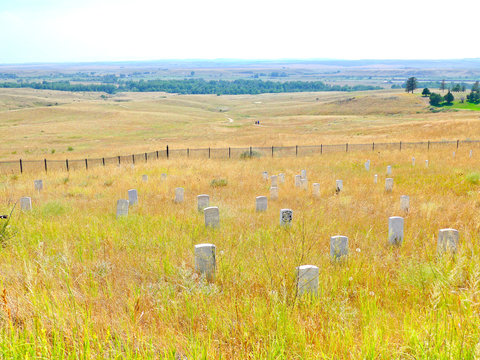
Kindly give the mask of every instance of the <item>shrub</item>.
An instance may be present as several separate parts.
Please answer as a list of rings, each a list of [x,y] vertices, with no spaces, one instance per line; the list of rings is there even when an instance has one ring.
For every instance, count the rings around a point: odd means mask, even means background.
[[[211,187],[222,187],[227,185],[228,183],[226,179],[213,179],[210,184]]]
[[[260,153],[256,151],[249,152],[251,151],[244,151],[240,156],[241,159],[244,159],[257,157],[261,157],[261,153]]]
[[[477,185],[480,181],[480,173],[476,172],[473,172],[466,175],[466,180],[471,183]]]
[[[69,146],[67,149],[67,151],[72,151],[75,149],[73,147]]]

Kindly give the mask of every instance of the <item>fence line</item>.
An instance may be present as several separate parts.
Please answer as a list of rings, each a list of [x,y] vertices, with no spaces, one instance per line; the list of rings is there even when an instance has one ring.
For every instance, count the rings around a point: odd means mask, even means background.
[[[480,140],[456,140],[452,141],[438,141],[404,142],[353,144],[348,143],[331,145],[325,144],[320,145],[255,147],[201,148],[172,149],[167,145],[165,149],[137,154],[110,157],[56,160],[20,160],[0,161],[0,172],[7,173],[21,173],[29,171],[36,171],[63,170],[68,171],[78,169],[87,169],[97,166],[132,164],[160,159],[172,159],[184,157],[191,158],[236,159],[259,157],[294,157],[339,152],[364,151],[397,150],[401,151],[408,149],[429,150],[434,147],[452,145],[454,149],[458,149],[461,144],[469,144],[480,143]]]

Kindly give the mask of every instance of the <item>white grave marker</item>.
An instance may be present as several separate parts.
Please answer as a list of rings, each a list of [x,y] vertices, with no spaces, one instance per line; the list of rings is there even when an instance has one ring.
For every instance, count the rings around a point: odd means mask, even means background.
[[[41,180],[34,180],[34,184],[35,190],[41,191],[43,188],[43,181]]]
[[[20,207],[22,211],[28,211],[32,210],[32,206],[31,197],[22,197],[20,200]]]
[[[176,188],[175,189],[175,195],[174,202],[177,203],[182,203],[184,200],[184,188],[180,187]]]
[[[297,292],[299,296],[306,294],[313,296],[318,296],[319,278],[319,267],[312,265],[302,265],[296,268],[297,275],[296,277],[297,283]]]
[[[305,170],[301,170],[301,174],[300,175],[302,180],[305,179],[307,179],[307,171]]]
[[[343,257],[348,255],[348,238],[349,237],[337,235],[339,236],[332,236],[330,239],[330,255],[333,260],[339,260]]]
[[[128,215],[129,205],[129,201],[125,199],[121,199],[117,201],[117,207],[116,214],[117,218],[122,216],[126,216]]]
[[[281,209],[280,212],[280,225],[283,226],[290,226],[292,222],[293,218],[293,211],[290,209]]]
[[[161,175],[161,179],[162,181],[166,181],[167,179],[167,174],[166,173],[162,173]]]
[[[447,252],[454,254],[457,252],[459,240],[459,232],[455,229],[448,228],[439,230],[438,240],[437,245],[437,250],[440,255]]]
[[[429,164],[429,160],[425,160],[425,165],[428,169]]]
[[[207,227],[218,227],[219,225],[219,208],[215,206],[211,206],[213,207],[208,207],[204,209],[204,213],[205,225]]]
[[[285,174],[281,173],[278,175],[280,183],[285,183]]]
[[[307,190],[308,190],[308,181],[305,177],[304,179],[301,179],[301,185],[302,189]]]
[[[378,176],[376,173],[374,176],[374,184],[377,184],[378,182]]]
[[[209,195],[203,194],[197,196],[197,207],[198,211],[202,211],[206,208],[209,207]]]
[[[131,206],[138,204],[138,194],[136,189],[131,189],[129,190],[128,191],[128,197],[129,205],[133,205]]]
[[[268,180],[268,172],[264,171],[262,172],[262,176],[264,180]]]
[[[470,150],[469,153],[469,157],[471,158],[473,154],[473,150]]]
[[[278,185],[278,176],[276,175],[272,175],[271,178],[271,186],[273,187],[277,187]]]
[[[312,186],[312,192],[313,196],[318,197],[320,197],[320,184],[318,183],[313,183]]]
[[[268,201],[266,196],[257,196],[256,199],[256,211],[266,211],[267,209]]]
[[[301,175],[295,175],[295,187],[300,187],[301,185]]]
[[[338,193],[343,190],[343,181],[341,180],[336,180],[336,192]]]
[[[401,245],[403,241],[404,237],[404,220],[402,217],[396,216],[392,216],[394,217],[389,217],[388,224],[388,240],[391,245]]]
[[[146,174],[142,175],[142,180],[143,182],[147,182],[148,180],[148,175],[144,175]]]
[[[391,192],[393,189],[393,178],[386,178],[385,181],[385,191],[387,192]]]
[[[400,206],[401,210],[408,213],[409,211],[409,196],[405,195],[401,195],[400,200]]]
[[[387,175],[391,175],[392,173],[392,169],[391,165],[388,165],[387,168]]]
[[[370,169],[370,160],[367,160],[365,163],[365,168],[368,172]]]
[[[216,249],[215,245],[211,244],[199,244],[195,246],[195,271],[201,275],[205,277],[208,282],[213,282],[215,278],[216,262]]]
[[[415,166],[415,159],[416,158],[412,157],[412,166]]]

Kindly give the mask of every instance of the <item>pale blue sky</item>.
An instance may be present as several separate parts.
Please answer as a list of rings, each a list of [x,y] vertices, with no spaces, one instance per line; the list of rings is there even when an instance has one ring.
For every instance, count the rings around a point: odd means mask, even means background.
[[[38,0],[0,0],[0,63],[148,60],[188,58],[236,58],[240,59],[313,58],[363,59],[368,58],[397,59],[471,58],[480,56],[480,50],[469,34],[478,34],[479,0],[464,0],[459,3],[445,0],[337,0],[333,1],[315,0],[244,0],[240,1],[218,0]]]

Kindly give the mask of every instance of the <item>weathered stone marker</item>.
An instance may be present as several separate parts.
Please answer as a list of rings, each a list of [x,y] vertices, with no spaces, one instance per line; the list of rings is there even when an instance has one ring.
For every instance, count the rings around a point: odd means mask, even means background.
[[[469,157],[471,158],[473,154],[473,150],[470,150],[469,153]]]
[[[285,174],[283,173],[281,173],[278,175],[280,183],[285,183]]]
[[[386,178],[385,181],[385,191],[387,192],[391,192],[393,189],[393,178]]]
[[[338,193],[343,190],[343,181],[341,180],[336,180],[336,192]]]
[[[391,245],[401,245],[403,241],[404,237],[404,220],[402,217],[396,216],[392,216],[394,217],[389,217],[388,224],[388,240]]]
[[[175,189],[175,195],[174,202],[177,203],[182,203],[184,200],[184,188],[180,187],[176,188]]]
[[[256,199],[256,211],[266,211],[267,209],[268,201],[266,196],[257,196]]]
[[[370,169],[370,160],[367,160],[365,163],[365,168],[368,172]]]
[[[295,187],[300,187],[301,185],[301,175],[295,175]]]
[[[405,195],[401,195],[400,200],[400,206],[401,210],[407,213],[409,212],[409,196]]]
[[[458,251],[459,236],[459,232],[455,229],[448,228],[439,230],[438,240],[437,245],[437,253],[442,254],[448,252],[454,254]]]
[[[144,175],[146,174],[142,175],[142,180],[143,182],[147,182],[148,180],[148,175]]]
[[[377,184],[378,182],[378,176],[376,173],[374,176],[374,184]]]
[[[205,278],[208,282],[213,282],[215,278],[216,262],[216,249],[215,245],[211,244],[199,244],[195,246],[195,271]]]
[[[293,216],[293,211],[290,209],[281,209],[280,212],[280,225],[283,226],[290,226],[292,222]]]
[[[41,180],[34,180],[34,184],[35,190],[40,191],[43,189],[43,181]]]
[[[415,166],[415,159],[416,158],[412,157],[412,166]]]
[[[209,195],[203,194],[197,196],[197,207],[198,211],[202,211],[206,208],[209,207]]]
[[[453,156],[451,157],[455,158],[455,151],[453,151]]]
[[[262,176],[264,180],[268,180],[268,172],[264,171],[262,172]]]
[[[296,275],[297,287],[297,294],[300,296],[307,294],[313,296],[318,296],[319,278],[319,267],[312,265],[301,265],[296,268],[297,276]]]
[[[219,225],[219,208],[215,206],[210,207],[204,208],[204,212],[205,226],[210,227],[218,227]]]
[[[387,168],[387,175],[391,175],[392,173],[392,169],[391,165],[388,165]]]
[[[307,179],[307,171],[305,170],[301,170],[301,174],[300,175],[302,180],[305,179]]]
[[[279,195],[278,188],[279,187],[273,187],[273,185],[270,189],[270,199],[273,200],[278,200]]]
[[[271,186],[273,187],[277,187],[278,185],[278,176],[276,175],[272,175],[271,178]]]
[[[425,166],[428,167],[429,165],[429,160],[425,160]]]
[[[22,211],[28,211],[32,210],[32,206],[31,197],[22,197],[20,200],[20,207]]]
[[[305,177],[305,179],[301,179],[301,188],[305,190],[308,190],[308,181]]]
[[[129,205],[133,205],[131,206],[138,204],[138,194],[136,189],[131,189],[129,190],[128,191],[128,197]]]
[[[344,236],[336,235],[338,236],[332,236],[330,239],[330,255],[333,261],[334,260],[339,260],[343,257],[348,255],[348,237]]]
[[[313,196],[318,197],[320,197],[320,184],[318,183],[313,183],[312,186],[312,192]]]
[[[161,180],[163,181],[167,180],[167,174],[166,173],[162,173],[161,176]]]
[[[117,201],[117,205],[116,214],[117,218],[122,216],[126,216],[128,215],[129,205],[129,201],[125,199],[121,199]]]

